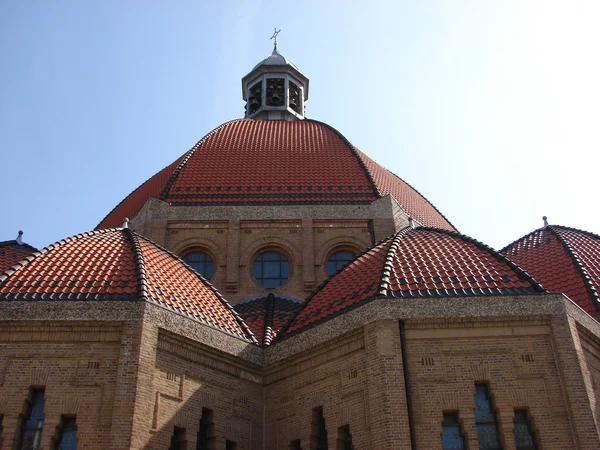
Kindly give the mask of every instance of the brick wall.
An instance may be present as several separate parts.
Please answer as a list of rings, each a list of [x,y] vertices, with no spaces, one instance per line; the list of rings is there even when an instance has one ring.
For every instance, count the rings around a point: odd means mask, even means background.
[[[47,449],[62,415],[75,415],[80,449],[115,448],[128,448],[131,419],[131,397],[118,398],[127,390],[122,387],[129,382],[130,374],[120,371],[123,337],[136,328],[134,324],[112,324],[88,322],[68,323],[62,322],[22,323],[2,323],[0,327],[0,412],[3,416],[3,439],[5,448],[9,448],[15,437],[18,417],[23,411],[30,387],[45,387],[45,418],[42,441],[43,449]]]

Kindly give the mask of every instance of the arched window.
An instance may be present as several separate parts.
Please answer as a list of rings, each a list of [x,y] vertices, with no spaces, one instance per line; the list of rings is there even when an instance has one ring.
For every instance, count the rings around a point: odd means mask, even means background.
[[[252,271],[253,276],[258,283],[265,288],[276,288],[286,283],[290,275],[290,264],[286,257],[282,254],[276,251],[267,251],[260,254],[253,262]]]
[[[338,251],[332,254],[329,258],[327,262],[327,275],[331,276],[356,258],[356,255],[352,252],[343,250],[345,251]]]
[[[213,260],[207,253],[200,251],[195,251],[185,255],[183,259],[186,263],[203,276],[208,280],[212,279],[215,269],[215,265]]]

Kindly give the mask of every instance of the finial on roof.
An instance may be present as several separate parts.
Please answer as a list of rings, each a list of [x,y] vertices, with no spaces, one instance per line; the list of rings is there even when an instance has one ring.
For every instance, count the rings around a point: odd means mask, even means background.
[[[122,228],[128,228],[129,222],[129,220],[126,216],[123,221]]]
[[[414,229],[415,227],[414,221],[412,217],[410,216],[408,216],[408,219],[409,227]]]
[[[274,39],[274,52],[278,51],[277,50],[277,46],[278,44],[277,40],[277,36],[280,32],[282,30],[277,30],[276,26],[274,29],[274,32],[271,38],[269,39]]]
[[[543,226],[544,230],[548,225],[547,216],[543,216],[542,219],[543,219],[544,227]]]
[[[23,232],[24,231],[20,230],[18,231],[18,235],[16,239],[16,242],[21,245],[22,244],[23,244],[22,238],[23,234]]]

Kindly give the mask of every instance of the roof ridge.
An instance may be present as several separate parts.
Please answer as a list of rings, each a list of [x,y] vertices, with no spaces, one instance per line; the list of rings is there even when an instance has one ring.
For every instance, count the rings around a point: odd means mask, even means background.
[[[600,239],[600,235],[597,234],[589,231],[572,227],[561,225],[548,225],[548,227],[550,227],[562,229],[583,233],[590,236],[595,239]]]
[[[146,276],[146,271],[143,254],[137,235],[135,232],[128,228],[122,228],[127,238],[131,243],[134,257],[134,261],[136,272],[138,293],[143,300],[148,301],[148,286]]]
[[[399,245],[401,239],[413,229],[413,228],[409,226],[397,232],[394,236],[391,244],[386,255],[382,269],[382,272],[378,289],[378,295],[386,297],[388,293],[389,287],[390,276],[393,269],[393,260]]]
[[[247,338],[255,344],[259,345],[258,341],[248,326],[233,307],[213,285],[177,255],[151,240],[139,234],[134,231],[134,232],[138,239],[140,238],[162,250],[182,264],[195,275],[200,279],[202,283],[209,288],[227,309],[229,309],[240,326],[247,334]]]
[[[307,306],[312,298],[319,292],[338,274],[350,266],[350,264],[378,246],[393,238],[395,233],[379,241],[370,247],[358,254],[356,256],[351,262],[341,268],[321,282],[306,298],[302,306],[281,330],[274,340],[276,342],[283,338],[290,326],[298,316]]]
[[[537,282],[534,277],[525,270],[508,258],[493,248],[476,239],[458,232],[434,227],[418,227],[421,229],[445,233],[446,234],[457,237],[473,244],[481,249],[489,252],[497,259],[507,264],[509,267],[525,277],[532,285],[533,289],[538,292],[547,292],[547,289]]]
[[[168,164],[148,178],[135,188],[128,194],[111,210],[105,216],[96,226],[95,229],[97,229],[108,217],[134,193],[146,183],[156,176],[164,170],[168,168],[174,162],[170,162],[172,163]],[[121,218],[122,221],[125,218]],[[132,219],[132,217],[129,218]]]
[[[332,131],[348,146],[352,153],[356,158],[360,166],[363,170],[374,191],[379,198],[383,197],[383,196],[376,183],[370,171],[362,158],[358,153],[357,148],[340,132],[332,126],[326,123],[312,119],[304,119],[307,121],[325,126]]]
[[[5,247],[9,245],[15,245],[28,248],[29,249],[33,251],[38,251],[38,249],[26,243],[20,243],[16,240],[12,239],[14,240],[0,241],[0,248]]]
[[[203,137],[189,150],[186,153],[179,164],[172,173],[160,194],[158,199],[165,200],[169,192],[171,187],[179,175],[181,171],[199,147],[202,144],[209,138],[226,126],[236,121],[240,121],[245,119],[234,119],[223,123],[215,128]]]
[[[596,308],[600,313],[600,298],[595,288],[591,282],[589,275],[579,257],[567,241],[555,228],[562,228],[574,231],[584,231],[573,228],[553,225],[548,225],[547,228],[555,235],[557,239],[563,246],[570,257],[575,267],[579,272],[583,279],[583,281],[587,291],[596,307]],[[588,233],[594,235],[593,233],[585,232]]]
[[[403,182],[413,190],[431,206],[450,226],[456,230],[456,228],[440,210],[419,191],[406,181],[390,170],[385,167],[380,165],[382,168]],[[410,217],[415,218],[406,212],[404,208],[400,203],[397,198],[397,202],[401,209]]]
[[[24,267],[38,257],[47,253],[54,249],[83,237],[91,236],[105,233],[117,230],[118,229],[112,228],[106,229],[94,230],[81,233],[62,239],[46,246],[39,250],[37,250],[30,255],[26,256],[24,259],[7,269],[4,273],[0,273],[0,287],[18,270]]]
[[[542,227],[534,230],[530,232],[515,240],[499,250],[497,251],[500,253],[507,251],[508,251],[508,249],[516,244],[521,241],[531,236],[536,233],[543,231],[546,228]]]
[[[267,296],[266,303],[265,319],[263,337],[263,343],[265,346],[270,344],[272,342],[274,309],[275,303],[275,297],[273,293],[269,293]]]

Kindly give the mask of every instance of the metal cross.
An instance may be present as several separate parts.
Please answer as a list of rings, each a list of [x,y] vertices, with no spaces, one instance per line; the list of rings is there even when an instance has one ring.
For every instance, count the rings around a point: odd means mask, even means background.
[[[274,48],[276,51],[278,43],[277,42],[277,36],[280,32],[282,30],[277,30],[275,26],[274,31],[274,32],[271,38],[269,39],[274,39]]]

